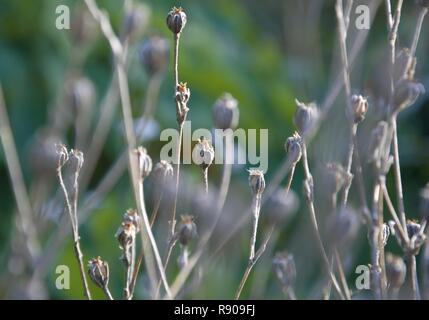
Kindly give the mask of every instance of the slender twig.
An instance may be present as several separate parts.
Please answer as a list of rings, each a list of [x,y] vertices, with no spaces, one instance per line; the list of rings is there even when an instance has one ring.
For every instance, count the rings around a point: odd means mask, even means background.
[[[65,199],[67,212],[68,212],[71,224],[72,230],[74,249],[75,254],[79,267],[80,275],[82,282],[84,290],[84,294],[88,300],[91,300],[91,296],[86,278],[86,274],[83,262],[83,255],[80,246],[80,238],[78,230],[77,207],[77,201],[78,193],[76,187],[77,181],[79,174],[80,168],[83,162],[83,158],[77,158],[78,163],[75,172],[74,193],[74,198],[73,203],[70,199],[69,193],[66,187],[63,179],[62,170],[63,167],[67,162],[69,158],[69,154],[65,146],[60,146],[59,155],[59,160],[57,168],[57,174],[62,191]],[[70,154],[73,155],[78,151],[71,151]]]
[[[345,298],[331,269],[331,264],[325,250],[320,234],[313,201],[313,179],[309,168],[308,161],[306,144],[303,140],[302,145],[302,160],[304,171],[305,180],[304,181],[304,188],[306,201],[309,211],[312,225],[316,236],[319,249],[322,257],[325,264],[326,270],[331,279],[332,283],[340,298],[344,300]]]
[[[25,237],[25,245],[30,257],[34,261],[38,256],[40,251],[40,247],[38,239],[37,231],[35,227],[33,218],[34,216],[20,165],[19,159],[11,129],[5,103],[2,89],[0,84],[0,137],[3,148],[14,194],[18,210],[19,216],[18,216],[24,237]]]
[[[410,254],[406,256],[407,269],[409,272],[409,276],[411,284],[413,296],[413,300],[420,300],[421,298],[420,292],[417,275],[416,258],[415,254]]]
[[[339,273],[340,278],[343,288],[347,300],[351,300],[351,295],[344,272],[340,255],[337,248],[334,249],[336,265]]]
[[[114,298],[113,298],[111,293],[108,287],[107,286],[103,288],[103,292],[108,300],[114,300]]]
[[[413,57],[415,55],[420,34],[424,19],[428,11],[428,8],[421,8],[419,12],[419,14],[417,22],[415,31],[411,48],[410,55]]]

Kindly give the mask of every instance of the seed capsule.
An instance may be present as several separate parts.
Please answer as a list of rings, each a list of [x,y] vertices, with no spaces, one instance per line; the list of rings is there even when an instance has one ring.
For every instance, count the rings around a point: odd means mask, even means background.
[[[123,24],[123,31],[124,35],[130,37],[137,36],[140,31],[145,28],[149,20],[150,14],[150,10],[145,4],[138,3],[134,7],[127,10],[124,15]]]
[[[195,146],[193,152],[194,161],[201,166],[202,169],[205,169],[209,167],[212,163],[214,159],[215,155],[214,149],[213,148],[209,141],[207,140],[203,137],[201,137],[198,141],[198,142]]]
[[[143,147],[141,146],[134,150],[137,155],[138,163],[139,174],[141,179],[143,179],[149,175],[152,170],[152,160],[148,154],[147,155],[147,150]]]
[[[157,36],[153,36],[148,39],[142,43],[139,49],[139,56],[140,62],[148,74],[151,75],[157,74],[165,70],[168,61],[169,51],[168,42],[164,38]]]
[[[174,34],[178,34],[182,31],[185,26],[187,21],[187,17],[185,13],[181,7],[177,8],[173,7],[169,13],[168,13],[166,21],[168,27],[173,33]]]
[[[253,195],[262,195],[263,192],[265,188],[265,184],[264,173],[260,170],[254,169],[250,169],[248,170],[249,174],[249,185],[251,189]]]
[[[285,145],[285,149],[287,153],[287,156],[291,158],[292,163],[296,164],[300,159],[302,155],[301,144],[302,140],[300,136],[296,131],[291,138],[290,136],[286,141]]]
[[[393,112],[395,113],[399,112],[408,107],[412,105],[417,99],[421,95],[425,93],[425,89],[422,84],[408,79],[401,79],[397,84],[395,88],[394,105],[393,104],[394,109]]]
[[[277,279],[283,287],[283,288],[287,289],[294,284],[296,277],[296,269],[294,260],[293,255],[284,252],[282,253],[277,253],[274,258],[272,262],[273,266],[273,270]]]
[[[137,234],[140,230],[141,222],[141,218],[137,211],[134,209],[129,209],[124,213],[122,222],[125,223],[132,223],[134,226]]]
[[[177,85],[175,96],[176,101],[184,105],[186,105],[189,100],[190,96],[190,90],[187,86],[187,84],[186,82],[182,82]]]
[[[386,253],[386,274],[388,282],[393,288],[400,288],[403,284],[405,280],[406,276],[406,266],[402,258],[394,255],[390,253]]]
[[[296,109],[294,117],[294,123],[298,130],[301,136],[306,135],[314,126],[319,116],[319,112],[316,104],[314,103],[305,104],[301,102],[296,99]]]
[[[354,238],[358,230],[359,222],[357,218],[357,214],[349,208],[340,208],[337,212],[330,216],[327,222],[327,229],[329,237],[332,243],[334,243],[338,245],[345,244]]]
[[[291,219],[297,211],[299,207],[299,198],[293,190],[286,192],[282,189],[279,189],[271,195],[267,201],[266,207],[267,211],[266,216],[269,223],[272,224],[277,223],[275,224],[283,223],[287,220]]]
[[[178,229],[177,234],[177,238],[181,244],[181,245],[186,246],[190,243],[189,242],[197,236],[197,228],[195,223],[194,222],[193,216],[188,215],[184,215],[182,216],[181,217],[181,222]]]
[[[107,287],[108,286],[109,278],[109,267],[107,262],[102,260],[101,257],[97,257],[90,260],[89,259],[88,268],[88,273],[92,281],[98,286],[103,289]]]
[[[238,124],[239,119],[239,115],[238,102],[231,94],[225,93],[219,98],[218,98],[213,106],[212,113],[215,126],[220,129],[235,129]]]
[[[326,163],[326,170],[324,170],[323,179],[324,183],[324,187],[328,196],[336,194],[343,188],[346,183],[350,178],[347,172],[340,163]]]
[[[162,160],[156,164],[153,170],[153,175],[155,182],[158,186],[160,186],[164,185],[165,180],[171,177],[173,177],[174,171],[172,166],[169,162],[165,160]]]
[[[71,102],[71,106],[75,115],[78,116],[86,116],[94,102],[96,97],[95,90],[93,83],[87,78],[82,77],[74,80],[70,86],[68,94]]]
[[[364,120],[366,113],[368,109],[368,103],[366,98],[360,95],[353,95],[350,99],[350,104],[351,110],[348,110],[347,114],[351,121],[356,124],[359,123]]]

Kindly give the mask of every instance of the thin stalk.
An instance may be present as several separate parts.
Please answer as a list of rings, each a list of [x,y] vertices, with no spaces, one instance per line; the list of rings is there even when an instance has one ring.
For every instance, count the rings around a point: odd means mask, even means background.
[[[419,287],[417,274],[416,259],[415,255],[411,254],[410,253],[407,257],[407,269],[409,272],[409,276],[411,284],[413,301],[414,300],[421,300],[421,297]]]
[[[91,300],[91,295],[89,289],[88,283],[86,278],[86,274],[83,262],[83,255],[80,246],[80,238],[78,233],[77,224],[78,223],[75,219],[75,215],[73,212],[73,207],[69,198],[68,192],[65,186],[62,174],[62,166],[60,163],[57,169],[57,175],[59,180],[60,186],[63,192],[65,198],[67,210],[68,211],[72,228],[74,251],[77,262],[78,262],[80,275],[84,290],[84,296],[86,296],[88,300]]]
[[[309,211],[312,225],[317,239],[317,243],[322,257],[325,264],[326,270],[331,279],[333,285],[342,300],[346,299],[339,286],[335,276],[331,270],[331,265],[322,241],[320,234],[313,201],[313,179],[309,169],[306,145],[304,141],[302,143],[302,161],[304,169],[305,180],[305,184],[307,184],[308,193],[310,193],[306,195],[306,201]]]
[[[203,181],[205,190],[205,194],[208,195],[208,167],[202,170],[203,172]]]
[[[0,83],[0,138],[4,151],[7,166],[18,210],[18,217],[25,241],[25,246],[33,262],[39,255],[40,247],[38,237],[33,218],[34,216],[25,183],[16,148],[7,112],[2,89]]]
[[[272,225],[263,243],[256,253],[253,254],[253,258],[249,258],[248,264],[244,273],[242,277],[239,285],[235,294],[235,300],[239,299],[245,284],[253,268],[256,264],[259,259],[265,251],[268,243],[272,235],[276,225]]]
[[[114,300],[112,296],[110,291],[107,286],[103,288],[103,291],[105,295],[108,300]]]
[[[415,55],[419,38],[421,31],[422,25],[425,17],[428,11],[428,8],[421,8],[419,12],[419,14],[417,22],[415,31],[411,48],[410,55],[413,57]]]
[[[336,265],[339,273],[340,278],[343,288],[347,300],[351,300],[351,295],[344,272],[340,255],[337,248],[334,249]]]
[[[372,222],[370,226],[369,234],[371,250],[371,278],[372,290],[374,294],[375,299],[380,300],[382,297],[381,269],[380,264],[380,237],[381,229],[380,222],[379,201],[381,193],[382,193],[380,180],[378,179],[374,187],[373,199]]]

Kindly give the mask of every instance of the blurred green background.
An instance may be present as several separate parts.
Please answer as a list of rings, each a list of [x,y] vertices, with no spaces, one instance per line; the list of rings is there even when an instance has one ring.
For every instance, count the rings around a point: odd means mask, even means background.
[[[284,157],[284,141],[293,131],[294,98],[322,103],[328,94],[337,73],[336,64],[338,53],[335,15],[332,1],[256,1],[202,0],[172,1],[163,0],[135,1],[144,3],[150,14],[146,29],[131,40],[129,55],[130,63],[128,76],[134,115],[139,117],[141,101],[145,96],[148,77],[138,61],[137,46],[150,35],[157,34],[166,37],[172,47],[172,35],[165,25],[166,14],[172,6],[183,6],[189,18],[181,40],[179,66],[180,80],[187,82],[192,92],[188,117],[194,128],[212,128],[211,108],[215,100],[224,92],[230,92],[239,102],[241,128],[269,128],[269,168],[266,176],[268,181]],[[55,7],[60,4],[69,5],[72,15],[79,8],[84,8],[83,1],[49,0],[0,0],[0,76],[12,129],[28,187],[34,177],[29,165],[33,160],[29,149],[34,140],[35,133],[49,121],[50,110],[54,107],[75,50],[70,40],[70,31],[55,29]],[[121,180],[81,228],[84,258],[100,255],[110,263],[112,293],[118,297],[121,292],[123,271],[114,234],[125,209],[134,205],[128,178],[125,173]],[[399,118],[399,139],[406,206],[409,217],[418,217],[419,191],[429,179],[429,115],[427,94]],[[28,281],[26,271],[12,270],[15,266],[10,260],[13,244],[15,203],[2,148],[0,148],[0,272],[0,298],[26,297],[8,277],[14,273],[18,282]],[[183,297],[194,298],[232,298],[246,263],[248,231],[245,227],[227,248],[198,289]],[[298,271],[297,296],[309,297],[322,268],[318,258],[311,267],[306,260],[313,248],[313,237],[310,233],[308,215],[303,204],[298,214],[283,230],[274,247],[279,250],[287,249],[295,255]],[[359,54],[352,76],[352,89],[371,95],[371,79],[384,55],[387,41],[384,8],[379,7],[366,43]],[[81,289],[71,244],[68,240],[61,248],[53,264],[49,267],[43,282],[46,290],[38,288],[52,298],[81,298]],[[84,49],[86,55],[81,72],[95,84],[97,99],[91,114],[91,124],[95,123],[99,104],[104,95],[112,74],[112,57],[106,40],[98,33]],[[117,108],[117,115],[88,189],[94,188],[125,145],[120,130],[120,112]],[[161,128],[176,126],[172,95],[173,82],[170,61],[162,82],[155,118]],[[313,144],[312,161],[342,161],[335,139],[341,140],[341,129],[336,133],[328,119],[326,127],[335,133],[317,136]],[[417,15],[417,7],[410,1],[406,1],[399,36],[399,46],[409,46]],[[429,75],[427,21],[425,22],[417,54],[418,59],[417,76],[428,89]],[[238,212],[249,199],[245,166],[233,173],[234,198],[241,204],[231,208]],[[123,16],[123,1],[103,0],[96,3],[108,11],[115,31],[120,30]],[[243,296],[261,298],[281,298],[281,291],[270,274],[264,289],[253,291],[246,288]],[[363,226],[350,265],[370,263],[365,229]],[[55,289],[55,265],[64,264],[71,266],[71,290]],[[160,143],[156,137],[145,144],[155,161],[159,160]],[[255,269],[254,278],[270,272],[270,253]],[[55,220],[46,219],[41,246],[49,240],[49,235],[56,227]],[[343,117],[341,93],[331,113],[333,118]],[[200,172],[196,168],[188,167],[189,183],[198,182]],[[300,167],[292,186],[300,194],[302,175]],[[213,168],[213,186],[217,183],[221,169]],[[65,144],[73,146],[73,132],[67,132]],[[395,240],[390,240],[389,249],[399,252]],[[94,296],[102,298],[101,291],[91,286]],[[351,266],[349,281],[354,284],[354,272]],[[352,26],[352,39],[360,33]],[[136,297],[146,298],[143,288]],[[174,269],[168,277],[174,279]]]

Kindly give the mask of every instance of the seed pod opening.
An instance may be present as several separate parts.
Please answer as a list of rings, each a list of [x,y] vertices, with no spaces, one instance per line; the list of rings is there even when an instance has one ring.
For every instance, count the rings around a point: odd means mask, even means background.
[[[200,165],[203,170],[208,168],[212,163],[214,159],[215,155],[214,149],[209,141],[203,137],[201,137],[198,141],[198,142],[195,146],[193,152],[193,159],[196,164]]]
[[[356,124],[359,123],[364,120],[366,113],[368,109],[368,102],[366,98],[361,95],[353,95],[350,99],[350,110],[348,109],[347,115],[352,122]]]

